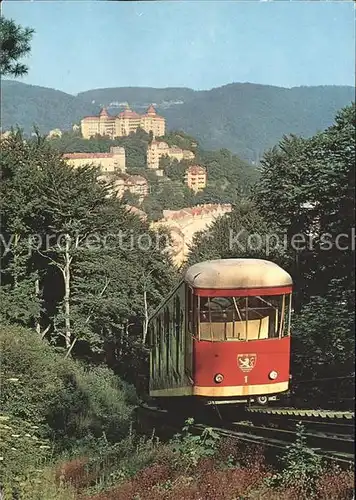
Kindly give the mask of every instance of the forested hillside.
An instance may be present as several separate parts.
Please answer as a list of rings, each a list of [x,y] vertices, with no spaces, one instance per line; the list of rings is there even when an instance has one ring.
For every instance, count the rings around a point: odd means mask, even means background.
[[[261,85],[246,84],[233,84],[199,93],[197,98],[180,106],[172,107],[164,112],[170,127],[182,130],[197,137],[203,147],[211,149],[226,148],[238,154],[242,158],[256,161],[262,157],[263,152],[281,139],[283,135],[292,133],[304,136],[310,136],[332,124],[336,112],[354,99],[354,90],[350,87],[298,87],[290,89]]]
[[[74,123],[78,123],[84,116],[99,113],[99,107],[87,102],[83,101],[72,95],[53,89],[33,85],[29,85],[19,82],[6,80],[2,82],[2,95],[1,104],[2,108],[1,125],[3,130],[6,130],[13,126],[19,125],[27,133],[32,133],[35,125],[38,127],[40,131],[45,133],[54,128],[66,129],[70,129]]]
[[[354,89],[350,87],[329,86],[285,88],[245,83],[235,83],[205,91],[195,91],[185,88],[180,89],[172,88],[164,89],[142,88],[117,88],[90,90],[74,96],[50,89],[6,81],[3,84],[2,115],[2,126],[4,130],[17,123],[29,133],[35,123],[43,133],[55,128],[67,129],[86,115],[97,113],[102,105],[109,106],[114,103],[109,109],[112,114],[117,114],[122,108],[121,104],[127,102],[139,112],[151,103],[155,103],[159,112],[166,118],[168,129],[178,129],[196,137],[205,149],[215,149],[226,148],[236,153],[242,158],[255,161],[261,157],[265,149],[272,146],[281,139],[284,134],[293,133],[308,137],[330,125],[337,110],[350,103],[354,96]]]

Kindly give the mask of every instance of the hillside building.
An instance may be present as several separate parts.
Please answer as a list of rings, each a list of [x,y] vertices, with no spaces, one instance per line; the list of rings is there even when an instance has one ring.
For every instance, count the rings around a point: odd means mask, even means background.
[[[111,138],[126,136],[135,131],[140,127],[148,133],[152,132],[154,136],[163,136],[165,133],[165,119],[157,114],[155,108],[151,105],[147,110],[145,114],[139,114],[133,111],[129,108],[115,116],[109,115],[105,107],[101,110],[98,116],[90,116],[84,117],[81,121],[81,131],[83,138],[88,139],[96,135],[107,136]]]
[[[179,161],[186,160],[192,160],[195,156],[193,152],[189,150],[184,150],[175,146],[170,147],[166,142],[162,141],[155,141],[154,139],[148,147],[147,152],[147,167],[155,170],[159,169],[159,161],[161,157],[167,156],[170,158],[175,159]]]
[[[135,175],[119,174],[113,182],[114,191],[119,199],[121,199],[126,191],[130,192],[132,194],[137,195],[140,203],[142,202],[149,192],[149,188],[148,181],[143,177],[139,175]]]
[[[162,219],[151,224],[152,229],[164,228],[168,230],[172,240],[172,245],[169,249],[173,262],[179,268],[187,259],[194,235],[198,232],[207,230],[216,219],[232,211],[232,206],[229,204],[206,204],[198,206],[186,208],[179,210],[164,210]]]
[[[196,192],[203,190],[207,184],[207,173],[205,168],[201,166],[197,165],[193,165],[188,168],[185,174],[185,182],[189,188]]]
[[[86,164],[93,164],[100,167],[100,168],[103,173],[120,172],[124,173],[126,170],[126,165],[125,148],[116,146],[110,148],[110,153],[67,153],[63,155],[63,158],[72,166],[76,168]]]

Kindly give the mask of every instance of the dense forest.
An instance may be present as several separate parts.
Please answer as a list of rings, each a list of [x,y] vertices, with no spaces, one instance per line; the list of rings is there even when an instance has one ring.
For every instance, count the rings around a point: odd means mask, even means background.
[[[0,286],[1,413],[0,418],[0,498],[15,500],[226,500],[233,498],[276,500],[351,499],[354,487],[353,471],[328,466],[316,453],[306,447],[301,427],[296,441],[283,451],[277,469],[267,464],[260,448],[244,449],[218,435],[209,427],[201,436],[192,435],[189,419],[181,432],[165,444],[155,437],[140,437],[133,427],[135,406],[144,395],[147,383],[147,324],[150,314],[182,276],[173,266],[167,251],[168,236],[151,231],[148,224],[126,210],[124,202],[111,195],[111,184],[98,179],[99,169],[87,165],[73,170],[61,157],[69,142],[82,143],[82,139],[69,134],[53,142],[38,133],[28,141],[19,129],[1,138],[0,167],[2,172]],[[215,257],[266,257],[289,270],[295,283],[293,332],[292,371],[296,378],[354,374],[354,288],[355,104],[338,111],[333,125],[308,139],[289,134],[263,156],[259,175],[252,180],[247,174],[243,196],[235,200],[233,212],[219,219],[207,233],[197,234],[187,264]],[[0,16],[0,28],[3,45],[0,70],[12,78],[26,73],[27,69],[19,60],[28,53],[33,32]],[[247,166],[230,151],[206,152],[197,145],[198,160],[207,164],[213,182],[219,183],[219,171],[231,189],[240,188]],[[129,169],[142,171],[143,146],[151,139],[139,132],[126,140],[130,158]],[[178,164],[163,164],[173,178],[166,182],[182,186]],[[331,389],[313,387],[313,397],[333,395]],[[108,147],[103,138],[87,144],[98,149]],[[192,144],[193,138],[181,135],[182,144]],[[168,136],[167,141],[180,139]]]
[[[235,83],[205,91],[194,91],[190,89],[121,88],[92,90],[73,96],[57,90],[28,85],[18,82],[2,81],[2,128],[6,129],[18,125],[24,129],[26,133],[31,133],[35,124],[43,134],[54,128],[68,129],[85,115],[98,114],[100,106],[128,102],[137,112],[143,112],[148,105],[154,102],[159,113],[166,117],[168,130],[182,130],[198,139],[204,149],[219,149],[226,148],[246,160],[258,162],[265,150],[278,142],[286,132],[306,136],[310,136],[330,125],[337,110],[349,104],[354,97],[354,88],[331,86],[284,88],[244,83]],[[108,108],[112,114],[117,114],[123,107]]]

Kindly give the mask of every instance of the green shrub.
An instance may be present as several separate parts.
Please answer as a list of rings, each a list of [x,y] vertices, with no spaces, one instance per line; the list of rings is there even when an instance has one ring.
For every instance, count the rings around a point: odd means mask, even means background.
[[[297,487],[301,494],[307,494],[308,498],[314,498],[316,480],[320,477],[323,471],[323,462],[322,458],[306,445],[305,429],[300,421],[296,427],[296,441],[286,448],[286,451],[281,458],[282,471],[269,478],[267,483],[272,486]]]
[[[99,437],[105,432],[108,440],[116,440],[123,437],[128,431],[132,406],[136,403],[134,389],[124,383],[106,367],[88,367],[71,359],[65,359],[46,342],[42,340],[32,331],[15,327],[1,327],[0,332],[0,346],[2,354],[1,378],[3,382],[0,401],[3,413],[12,415],[47,429],[47,436],[59,440],[63,439],[76,440],[91,435]]]
[[[1,482],[4,484],[16,484],[24,480],[30,474],[35,476],[38,475],[39,469],[50,455],[51,447],[50,443],[46,440],[42,439],[39,431],[39,427],[30,423],[10,415],[0,415],[0,447],[1,453],[0,460]]]
[[[14,484],[4,483],[2,485],[2,492],[4,500],[75,500],[77,497],[73,488],[69,484],[62,485],[58,485],[53,470],[48,468],[39,470],[36,474],[31,474]]]
[[[174,436],[172,443],[173,450],[179,454],[178,460],[181,461],[182,459],[186,461],[188,466],[196,466],[198,462],[201,458],[212,456],[216,453],[218,449],[217,447],[220,437],[212,428],[206,427],[201,434],[197,435],[191,434],[190,429],[194,422],[194,418],[188,418],[186,421],[181,434],[179,433]]]

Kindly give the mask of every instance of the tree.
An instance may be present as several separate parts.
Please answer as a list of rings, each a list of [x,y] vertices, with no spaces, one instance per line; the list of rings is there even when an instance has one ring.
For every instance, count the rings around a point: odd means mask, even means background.
[[[26,143],[20,134],[13,134],[2,143],[1,162],[3,177],[3,195],[2,200],[3,224],[2,285],[3,307],[1,311],[7,320],[33,327],[36,321],[46,330],[49,326],[49,335],[58,346],[64,346],[68,356],[76,346],[88,353],[109,351],[109,345],[116,345],[121,356],[129,351],[137,339],[142,340],[142,325],[147,319],[147,314],[168,292],[174,281],[172,266],[161,244],[157,246],[155,236],[139,218],[128,213],[123,204],[116,197],[109,197],[109,185],[97,180],[98,170],[90,166],[74,169],[67,165],[51,146],[51,142],[39,137]],[[135,325],[134,334],[129,333],[129,324]],[[19,309],[24,311],[20,318],[17,313]]]
[[[244,201],[235,206],[232,212],[223,216],[216,220],[208,230],[199,233],[194,236],[188,260],[188,265],[205,260],[225,258],[260,258],[274,261],[284,266],[286,257],[282,247],[276,245],[276,238],[270,238],[271,235],[279,236],[278,227],[274,224],[270,222],[266,222],[259,213],[256,206],[251,201]]]
[[[17,61],[20,59],[29,54],[31,49],[30,44],[34,31],[34,30],[28,27],[24,28],[20,25],[16,25],[14,21],[6,19],[4,16],[0,16],[0,32],[1,40],[0,63],[0,69],[2,76],[12,76],[16,77],[25,75],[28,71],[28,67],[24,64]]]
[[[37,167],[43,156],[36,154],[37,146],[34,141],[30,144],[25,146],[21,134],[17,132],[7,140],[2,141],[0,163],[2,174],[2,195],[0,203],[2,216],[1,233],[1,304],[0,313],[3,321],[14,321],[23,325],[35,326],[40,333],[39,322],[41,294],[38,288],[38,282],[41,272],[41,265],[36,259],[30,247],[31,239],[37,231],[40,222],[37,216],[40,203],[38,197],[38,188],[41,173]]]
[[[339,287],[350,290],[354,289],[354,283],[352,238],[354,223],[353,199],[354,191],[355,137],[355,104],[342,110],[337,114],[334,125],[309,139],[303,139],[295,136],[285,137],[278,146],[267,152],[262,160],[261,176],[254,192],[255,202],[265,219],[275,221],[287,237],[289,251],[296,257],[298,266],[292,270],[301,293],[299,297],[301,304],[314,295],[324,295],[339,283]],[[299,248],[292,242],[296,235],[300,235],[300,240],[304,240]]]

